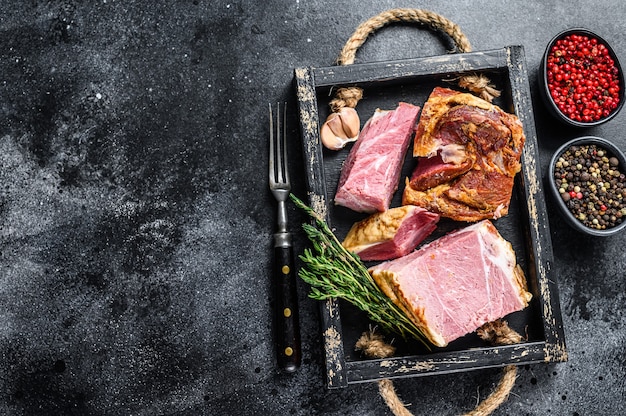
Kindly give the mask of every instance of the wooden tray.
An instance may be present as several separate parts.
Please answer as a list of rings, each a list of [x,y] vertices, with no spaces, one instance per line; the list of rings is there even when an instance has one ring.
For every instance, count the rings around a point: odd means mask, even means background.
[[[522,46],[511,46],[502,49],[405,60],[318,68],[295,68],[295,75],[309,202],[312,208],[323,216],[341,241],[353,223],[366,216],[335,205],[333,201],[342,164],[350,149],[329,151],[320,144],[319,129],[330,111],[328,106],[334,87],[357,86],[364,88],[364,97],[356,107],[363,122],[371,116],[376,108],[393,109],[402,101],[422,106],[436,85],[461,90],[456,83],[459,75],[481,73],[487,76],[503,94],[493,102],[506,111],[517,114],[523,124],[526,138],[522,159],[522,171],[516,177],[509,215],[494,222],[499,231],[514,246],[518,261],[525,271],[533,300],[525,310],[505,317],[511,327],[527,338],[527,342],[516,345],[492,347],[480,340],[476,334],[470,334],[449,344],[446,348],[429,350],[418,342],[395,340],[396,354],[392,359],[365,359],[353,350],[358,337],[372,325],[367,316],[349,304],[335,299],[320,303],[326,364],[327,386],[331,388],[343,387],[349,384],[382,379],[440,374],[515,364],[566,361],[567,355],[555,277],[552,272],[553,254],[548,221],[538,162],[539,155],[524,53]],[[392,206],[400,206],[405,177],[409,176],[415,165],[409,149],[404,165],[400,186],[393,199]],[[466,224],[443,219],[430,240]]]

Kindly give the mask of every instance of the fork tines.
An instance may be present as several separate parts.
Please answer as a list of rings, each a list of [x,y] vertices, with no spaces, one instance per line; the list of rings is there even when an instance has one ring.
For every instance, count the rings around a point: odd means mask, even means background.
[[[274,118],[271,104],[269,104],[270,120],[270,146],[269,150],[270,154],[269,160],[270,166],[270,186],[274,187],[282,184],[285,187],[289,186],[289,177],[287,165],[286,132],[286,104],[283,104],[283,113],[281,119],[281,107],[279,101],[276,108],[276,122],[274,126]]]

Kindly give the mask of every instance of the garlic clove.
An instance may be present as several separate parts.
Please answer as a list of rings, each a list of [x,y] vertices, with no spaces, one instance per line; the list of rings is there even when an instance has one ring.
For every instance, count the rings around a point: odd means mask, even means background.
[[[339,150],[343,148],[347,142],[345,137],[343,138],[337,136],[331,129],[327,122],[322,125],[320,132],[320,136],[322,144],[327,148],[331,150]]]
[[[349,137],[347,133],[345,132],[341,116],[339,113],[331,113],[325,122],[333,133],[337,138],[345,139]]]
[[[330,114],[320,131],[321,140],[323,145],[329,149],[334,150],[340,150],[348,143],[357,140],[359,132],[360,122],[357,112],[354,108],[346,107],[342,107],[338,112]]]
[[[354,138],[358,137],[359,133],[360,125],[360,120],[357,112],[354,108],[350,107],[342,107],[338,112],[340,118],[342,122],[344,132],[348,138]]]

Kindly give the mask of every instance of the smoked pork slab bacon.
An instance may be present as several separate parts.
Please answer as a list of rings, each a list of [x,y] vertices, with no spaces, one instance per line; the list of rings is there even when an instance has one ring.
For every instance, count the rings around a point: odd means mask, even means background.
[[[450,342],[475,330],[484,324],[525,308],[533,295],[528,292],[524,273],[518,264],[511,244],[503,238],[489,220],[483,220],[444,236],[403,257],[381,263],[370,268],[369,272],[379,287],[417,326],[435,346],[444,347]]]
[[[496,219],[507,214],[511,198],[514,178],[521,168],[520,159],[525,140],[522,124],[516,116],[505,112],[497,106],[471,94],[458,92],[447,88],[436,87],[423,107],[414,140],[413,155],[418,161],[410,179],[407,178],[402,203],[417,205],[454,220],[471,222],[486,219]]]
[[[436,229],[440,216],[417,206],[408,205],[389,209],[383,212],[375,213],[356,223],[351,227],[342,244],[347,250],[357,254],[364,261],[380,261],[394,259],[405,255],[412,251]]]
[[[395,110],[376,110],[375,114],[366,122],[342,167],[338,187],[335,196],[335,203],[358,212],[371,213],[388,209],[393,195],[398,187],[403,162],[415,130],[420,107],[407,103],[401,102]]]

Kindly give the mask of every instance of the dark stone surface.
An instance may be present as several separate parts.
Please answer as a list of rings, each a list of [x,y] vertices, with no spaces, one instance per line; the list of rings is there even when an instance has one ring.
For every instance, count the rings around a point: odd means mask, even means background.
[[[544,172],[551,153],[563,140],[581,134],[554,122],[539,101],[534,80],[544,47],[556,32],[575,25],[590,28],[609,40],[620,57],[626,57],[626,33],[623,29],[626,2],[528,1],[483,3],[435,1],[419,6],[405,2],[234,1],[182,0],[176,2],[41,0],[4,0],[0,6],[0,311],[0,415],[390,415],[373,382],[330,391],[325,388],[322,347],[316,303],[308,299],[303,285],[299,286],[304,353],[302,369],[292,376],[277,374],[271,335],[271,236],[274,226],[274,205],[266,186],[267,102],[286,99],[295,108],[292,74],[294,66],[332,66],[342,45],[362,20],[391,7],[428,7],[459,24],[477,51],[523,44],[530,73]],[[512,395],[495,415],[619,415],[626,404],[625,237],[588,238],[574,232],[551,210],[551,228],[569,358],[568,363],[522,366]],[[415,414],[457,414],[470,410],[491,391],[501,372],[496,369],[461,374],[399,380],[394,385]],[[445,42],[428,32],[400,25],[387,28],[366,42],[356,57],[359,61],[376,61],[446,53]],[[584,132],[609,138],[626,151],[625,112],[607,124]],[[301,156],[292,151],[295,193],[305,195]],[[306,244],[296,225],[304,219],[292,208],[290,212],[298,251]],[[297,117],[290,113],[290,132],[298,139]]]

